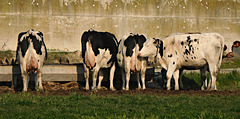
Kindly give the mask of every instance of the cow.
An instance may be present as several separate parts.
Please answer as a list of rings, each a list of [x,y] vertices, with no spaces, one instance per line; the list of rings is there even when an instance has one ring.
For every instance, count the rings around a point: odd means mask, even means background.
[[[229,58],[234,56],[233,49],[234,48],[238,48],[240,45],[240,41],[235,40],[237,41],[227,38],[225,39],[224,48],[224,52],[223,57],[228,57]]]
[[[122,78],[122,83],[123,81],[122,88],[124,90],[129,90],[129,86],[130,74],[132,72],[136,72],[137,74],[138,89],[141,89],[141,87],[139,79],[139,72],[141,72],[142,88],[143,89],[145,89],[146,88],[145,83],[145,77],[146,65],[146,61],[144,58],[138,57],[138,52],[142,49],[144,41],[145,43],[146,41],[146,39],[144,35],[132,34],[123,36],[119,43],[118,49],[117,60],[121,70]],[[126,80],[126,84],[125,86],[125,82]]]
[[[43,33],[39,31],[35,31],[32,29],[31,29],[26,32],[21,32],[18,36],[18,43],[17,47],[16,56],[17,61],[20,65],[21,73],[23,81],[23,91],[27,91],[29,81],[29,77],[30,73],[34,73],[37,74],[37,77],[35,77],[35,87],[36,89],[39,84],[39,89],[42,90],[43,90],[42,81],[42,70],[44,61],[47,59],[47,51],[46,46],[44,42]]]
[[[82,56],[84,64],[84,74],[86,82],[86,90],[89,90],[89,70],[93,71],[92,72],[92,76],[93,82],[92,89],[96,89],[96,84],[98,73],[99,71],[99,80],[98,84],[97,89],[101,89],[101,83],[103,78],[103,74],[104,72],[100,69],[109,68],[110,68],[110,88],[111,90],[115,90],[114,85],[113,87],[113,82],[116,65],[117,57],[116,59],[118,42],[114,34],[112,34],[108,32],[99,32],[92,29],[91,29],[87,31],[85,31],[82,35],[81,39],[82,51]]]
[[[200,69],[201,71],[202,81],[203,85],[206,78],[204,75],[207,70],[209,70],[211,78],[208,85],[207,90],[217,90],[216,83],[216,79],[218,71],[219,72],[222,60],[223,53],[224,47],[224,37],[217,33],[194,33],[192,34],[179,34],[171,35],[163,39],[164,40],[150,38],[152,39],[147,40],[143,47],[139,52],[139,56],[144,57],[154,56],[160,63],[163,68],[166,69],[167,86],[167,90],[170,90],[170,80],[173,75],[175,82],[175,90],[179,90],[178,79],[180,74],[180,79],[183,69],[187,69],[191,70],[196,69]]]

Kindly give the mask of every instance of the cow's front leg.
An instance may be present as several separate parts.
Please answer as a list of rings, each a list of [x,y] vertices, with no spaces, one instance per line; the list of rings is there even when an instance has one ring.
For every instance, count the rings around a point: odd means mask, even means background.
[[[167,89],[167,90],[171,90],[171,80],[173,73],[175,69],[176,68],[174,68],[170,66],[169,66],[167,70],[167,76],[166,74],[167,82],[167,87],[166,85]]]
[[[115,63],[114,63],[110,70],[110,88],[112,91],[116,90],[113,85],[114,76],[116,67],[115,68]]]
[[[175,90],[179,90],[179,70],[176,70],[173,75],[175,83]]]
[[[87,90],[89,90],[89,70],[85,64],[84,65],[84,75],[86,83],[85,88]]]

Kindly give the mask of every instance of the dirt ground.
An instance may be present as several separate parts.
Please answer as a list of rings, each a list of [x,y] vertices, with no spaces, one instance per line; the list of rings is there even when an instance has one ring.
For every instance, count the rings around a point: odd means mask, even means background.
[[[136,88],[129,90],[130,91],[118,90],[112,91],[105,87],[99,90],[95,90],[87,91],[82,87],[84,87],[83,84],[82,84],[78,82],[67,82],[63,83],[55,82],[43,82],[44,91],[37,91],[30,88],[29,88],[27,92],[32,94],[43,95],[56,95],[67,96],[71,94],[71,93],[75,93],[81,95],[99,95],[103,96],[110,95],[116,96],[115,95],[155,95],[163,96],[176,95],[192,95],[197,96],[216,95],[224,96],[235,95],[240,96],[240,90],[228,91],[230,90],[218,91],[211,91],[191,90],[183,90],[175,91],[173,90],[169,91],[161,89],[152,88],[148,88],[144,90],[140,90]],[[22,87],[18,90],[15,91],[12,87],[11,89],[11,82],[8,82],[4,84],[3,83],[0,87],[0,94],[9,93],[9,92],[14,94],[15,93],[22,93],[21,90]],[[80,89],[79,87],[80,85]]]

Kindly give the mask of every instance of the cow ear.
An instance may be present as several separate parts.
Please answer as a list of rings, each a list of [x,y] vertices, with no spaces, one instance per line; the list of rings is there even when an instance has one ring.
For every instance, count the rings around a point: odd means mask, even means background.
[[[159,39],[152,38],[154,39],[154,42],[152,42],[156,45],[159,45]]]
[[[224,45],[224,51],[228,48],[226,47],[228,46]]]
[[[236,48],[240,46],[240,41],[236,41],[233,43],[233,47],[237,47]]]

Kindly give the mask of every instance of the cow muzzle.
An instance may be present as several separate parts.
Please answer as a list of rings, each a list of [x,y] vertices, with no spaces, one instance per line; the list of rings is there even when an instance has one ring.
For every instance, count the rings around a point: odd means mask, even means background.
[[[225,56],[228,58],[234,57],[234,53],[232,52],[229,53]]]

